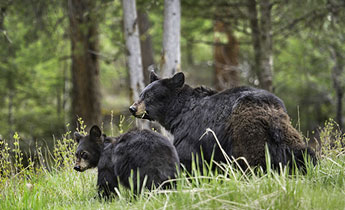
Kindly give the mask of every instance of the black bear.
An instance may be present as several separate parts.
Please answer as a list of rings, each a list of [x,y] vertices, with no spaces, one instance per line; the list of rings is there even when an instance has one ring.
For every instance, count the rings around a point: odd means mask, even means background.
[[[130,188],[130,178],[132,178],[133,188],[135,192],[143,186],[145,180],[145,187],[151,189],[153,185],[157,187],[166,180],[175,178],[178,171],[179,163],[179,159],[176,150],[170,141],[165,137],[153,131],[147,130],[134,130],[121,135],[117,137],[105,137],[98,126],[93,126],[90,131],[89,135],[84,136],[77,132],[74,135],[78,145],[76,153],[76,162],[74,169],[81,172],[97,166],[98,170],[98,177],[97,184],[100,194],[108,198],[111,192],[115,192],[115,188],[119,185],[118,181],[127,188]],[[136,181],[140,181],[139,185]]]
[[[315,162],[315,154],[313,150],[305,145],[302,137],[296,129],[292,126],[284,104],[281,99],[269,92],[251,87],[239,87],[218,92],[204,87],[193,88],[186,84],[184,74],[179,72],[171,78],[159,79],[155,73],[151,72],[150,78],[151,82],[141,93],[138,101],[128,108],[135,117],[151,120],[156,120],[174,135],[174,145],[177,150],[181,163],[190,171],[192,160],[192,153],[200,159],[201,148],[204,160],[210,161],[213,153],[215,161],[225,161],[225,157],[218,146],[214,137],[210,132],[203,135],[208,127],[214,131],[222,147],[228,156],[236,158],[245,157],[250,166],[261,166],[266,169],[265,150],[267,144],[270,155],[272,166],[279,167],[279,162],[284,166],[293,163],[292,158],[296,159],[297,166],[303,168],[303,159],[305,152]],[[245,162],[240,162],[241,166],[246,168]]]

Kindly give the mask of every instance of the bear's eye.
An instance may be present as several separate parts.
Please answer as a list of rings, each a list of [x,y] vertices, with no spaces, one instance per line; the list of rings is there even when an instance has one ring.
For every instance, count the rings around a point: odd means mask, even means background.
[[[86,159],[87,159],[88,156],[86,152],[82,152],[81,154],[81,158]]]

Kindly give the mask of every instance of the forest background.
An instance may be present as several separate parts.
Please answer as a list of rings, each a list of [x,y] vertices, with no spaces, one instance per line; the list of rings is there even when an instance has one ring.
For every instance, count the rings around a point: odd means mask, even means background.
[[[0,0],[0,138],[11,141],[15,132],[21,137],[24,150],[37,145],[52,145],[54,138],[60,138],[62,134],[77,127],[77,118],[82,117],[87,125],[102,124],[107,134],[115,134],[119,131],[109,132],[110,124],[122,124],[129,128],[135,126],[135,119],[129,116],[128,108],[138,90],[131,89],[134,77],[141,74],[140,82],[147,84],[149,66],[154,65],[163,70],[156,70],[162,76],[166,58],[164,54],[164,1],[154,0],[137,0],[136,5],[137,16],[132,28],[137,27],[140,35],[142,72],[135,74],[129,74],[127,62],[129,53],[125,40],[124,18],[132,14],[123,12],[121,1],[28,0]],[[175,28],[181,35],[179,42],[173,44],[180,47],[180,58],[174,71],[183,71],[187,78],[187,82],[193,86],[204,85],[220,90],[240,85],[249,85],[267,89],[283,99],[293,123],[303,134],[311,139],[318,138],[318,130],[328,118],[333,118],[343,130],[344,112],[343,108],[345,83],[344,63],[345,49],[344,41],[345,23],[345,2],[338,0],[308,0],[304,1],[292,0],[287,1],[279,0],[249,0],[245,1],[225,0],[203,1],[187,0],[181,2],[181,15],[180,28]]]

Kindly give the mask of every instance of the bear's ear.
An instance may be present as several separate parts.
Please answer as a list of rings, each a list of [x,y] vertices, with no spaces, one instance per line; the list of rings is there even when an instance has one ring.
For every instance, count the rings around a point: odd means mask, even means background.
[[[78,144],[80,140],[80,139],[84,137],[83,135],[78,132],[75,132],[74,135],[74,139]]]
[[[97,138],[101,137],[102,133],[100,129],[97,125],[94,125],[90,130],[90,136],[92,137],[96,137]]]
[[[153,81],[159,80],[159,78],[157,74],[152,70],[150,73],[150,83],[155,82]]]
[[[173,77],[169,79],[170,81],[169,80],[170,85],[171,85],[176,88],[179,88],[183,86],[185,81],[185,77],[183,73],[181,72],[177,72],[179,73],[176,73]]]

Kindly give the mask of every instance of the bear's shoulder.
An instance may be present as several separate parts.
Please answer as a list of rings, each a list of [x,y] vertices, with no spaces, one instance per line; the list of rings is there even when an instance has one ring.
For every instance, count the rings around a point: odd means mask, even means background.
[[[193,91],[195,95],[202,96],[202,97],[214,95],[215,94],[219,92],[217,91],[212,89],[204,86],[202,86],[194,88],[194,91]]]
[[[163,135],[151,130],[145,129],[141,130],[137,129],[133,129],[119,136],[116,143],[127,143],[139,141],[149,142],[156,141],[170,141],[163,136]]]

